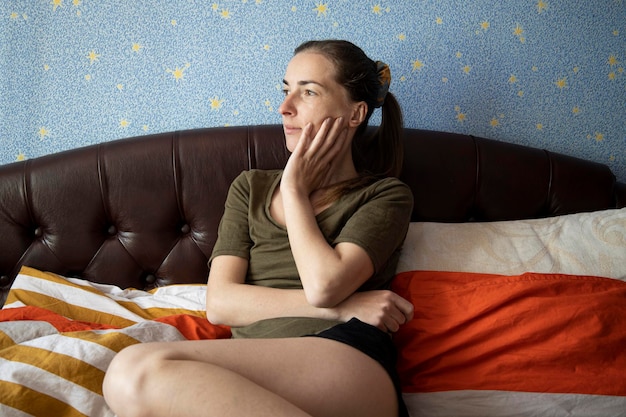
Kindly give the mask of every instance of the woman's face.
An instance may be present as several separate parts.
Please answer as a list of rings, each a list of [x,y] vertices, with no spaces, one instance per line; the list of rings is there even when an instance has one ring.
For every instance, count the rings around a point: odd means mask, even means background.
[[[336,81],[334,64],[322,54],[313,52],[302,52],[295,55],[288,64],[283,82],[283,87],[285,98],[279,109],[282,116],[287,147],[290,151],[294,150],[303,129],[309,122],[313,124],[312,134],[317,133],[323,121],[328,117],[337,118],[343,115],[346,126],[350,126],[350,120],[358,105],[349,98],[347,90]]]

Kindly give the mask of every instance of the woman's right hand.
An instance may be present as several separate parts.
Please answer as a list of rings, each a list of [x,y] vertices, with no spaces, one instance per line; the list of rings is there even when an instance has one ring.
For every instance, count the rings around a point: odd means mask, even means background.
[[[361,321],[374,326],[386,332],[392,333],[398,331],[401,325],[407,322],[413,318],[414,307],[410,302],[392,291],[386,290],[375,290],[371,291],[356,292],[341,303],[335,307],[339,314],[340,320],[347,321],[354,317]]]

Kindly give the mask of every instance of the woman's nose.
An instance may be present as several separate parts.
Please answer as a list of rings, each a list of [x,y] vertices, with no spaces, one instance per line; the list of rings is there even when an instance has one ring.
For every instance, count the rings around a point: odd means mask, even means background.
[[[292,95],[286,94],[281,104],[278,109],[279,113],[282,115],[291,115],[295,114],[295,110],[292,99],[291,100]]]

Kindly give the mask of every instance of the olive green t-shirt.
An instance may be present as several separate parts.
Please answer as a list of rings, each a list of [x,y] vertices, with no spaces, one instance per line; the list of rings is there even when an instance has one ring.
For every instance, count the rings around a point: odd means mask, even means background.
[[[282,171],[246,170],[236,178],[230,188],[211,259],[221,255],[232,255],[244,258],[249,261],[246,283],[277,288],[303,289],[290,247],[286,228],[271,217],[269,208],[273,194],[281,179]],[[386,178],[343,196],[316,216],[318,224],[329,244],[333,246],[341,242],[351,242],[363,248],[371,258],[375,271],[373,275],[359,290],[387,289],[395,273],[400,248],[408,230],[413,201],[410,188],[396,178]],[[242,328],[233,329],[233,337],[280,337],[314,333],[330,327],[337,323],[319,319],[290,318],[265,320]]]

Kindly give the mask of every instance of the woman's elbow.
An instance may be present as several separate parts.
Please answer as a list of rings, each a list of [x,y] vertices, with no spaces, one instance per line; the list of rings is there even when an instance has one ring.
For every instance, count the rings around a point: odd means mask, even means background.
[[[305,297],[308,303],[312,306],[318,308],[333,308],[346,298],[344,297],[335,290],[324,286],[319,286],[316,288],[304,288]]]
[[[212,324],[219,325],[225,325],[229,321],[224,313],[223,308],[221,308],[219,300],[216,300],[216,297],[213,297],[207,294],[206,301],[206,317],[208,321]]]

